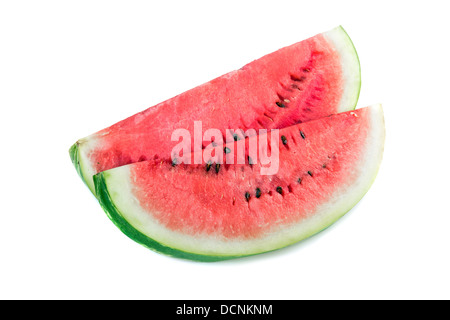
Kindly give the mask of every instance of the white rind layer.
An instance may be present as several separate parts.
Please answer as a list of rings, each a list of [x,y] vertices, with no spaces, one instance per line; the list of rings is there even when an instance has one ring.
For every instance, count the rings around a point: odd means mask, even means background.
[[[383,112],[381,105],[370,106],[370,125],[361,158],[354,165],[354,171],[349,175],[354,177],[349,184],[340,186],[329,199],[326,203],[317,208],[315,214],[310,217],[288,227],[282,227],[260,238],[248,240],[237,239],[233,240],[204,235],[193,236],[170,230],[166,228],[153,218],[153,214],[145,211],[134,196],[132,190],[132,181],[130,181],[130,165],[106,171],[103,174],[110,198],[120,215],[137,230],[148,237],[166,246],[186,252],[203,255],[230,256],[250,255],[269,251],[284,247],[302,240],[316,233],[329,226],[352,208],[367,192],[376,177],[383,153],[385,132]]]
[[[345,30],[340,26],[322,34],[331,44],[331,48],[334,48],[337,52],[340,58],[342,71],[342,80],[344,84],[342,87],[344,91],[342,94],[341,100],[338,107],[338,113],[347,111],[355,108],[359,97],[361,81],[359,58],[352,42]]]
[[[95,135],[92,135],[77,141],[78,147],[78,164],[80,168],[80,173],[85,183],[95,196],[95,187],[93,179],[93,176],[97,173],[90,160],[89,153],[95,150],[98,140]]]

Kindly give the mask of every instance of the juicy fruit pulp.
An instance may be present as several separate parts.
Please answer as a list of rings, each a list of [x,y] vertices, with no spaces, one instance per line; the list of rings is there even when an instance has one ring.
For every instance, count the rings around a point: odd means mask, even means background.
[[[115,223],[132,238],[146,246],[166,254],[197,260],[219,260],[260,253],[272,250],[294,243],[323,229],[345,213],[365,194],[375,177],[382,156],[384,137],[384,122],[381,106],[376,105],[281,129],[280,136],[285,138],[285,144],[280,137],[279,172],[274,176],[261,176],[257,164],[222,166],[217,170],[208,170],[208,162],[197,165],[176,165],[162,159],[140,162],[99,173],[95,179],[99,200]],[[227,144],[228,149],[234,148],[233,144]],[[247,139],[256,139],[256,135]]]
[[[252,62],[238,70],[231,72],[170,99],[115,124],[92,135],[80,140],[73,146],[71,155],[79,173],[89,187],[94,192],[92,176],[97,173],[120,166],[145,160],[166,158],[172,150],[171,135],[175,129],[184,128],[192,133],[194,121],[202,121],[203,128],[217,128],[224,133],[226,129],[276,129],[312,120],[354,108],[358,99],[360,84],[359,61],[352,43],[343,29],[339,27],[332,30],[276,51]]]
[[[313,235],[331,224],[353,207],[366,192],[374,179],[382,156],[384,137],[384,124],[381,106],[377,105],[353,111],[359,96],[360,82],[359,61],[352,43],[343,29],[339,27],[267,55],[231,72],[147,109],[98,132],[78,141],[70,150],[72,161],[81,177],[95,195],[111,220],[129,237],[149,248],[172,256],[203,261],[214,261],[256,254],[281,248]],[[260,174],[266,165],[252,159],[246,146],[243,164],[216,163],[213,159],[204,158],[202,163],[187,165],[172,157],[174,143],[171,138],[175,129],[184,129],[194,138],[195,121],[201,121],[203,129],[217,128],[226,144],[219,146],[225,157],[233,157],[238,144],[235,140],[244,139],[248,144],[261,138],[265,134],[242,136],[225,134],[229,130],[265,129],[279,131],[276,140],[278,153],[276,174],[268,175]],[[202,140],[200,144],[193,142],[186,153],[194,158],[211,142]],[[267,134],[267,144],[271,145],[272,136]]]

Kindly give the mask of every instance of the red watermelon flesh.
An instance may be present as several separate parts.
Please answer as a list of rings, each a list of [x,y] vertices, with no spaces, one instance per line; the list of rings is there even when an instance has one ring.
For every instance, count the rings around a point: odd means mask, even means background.
[[[124,165],[146,160],[167,158],[173,147],[171,135],[175,129],[183,128],[193,132],[194,121],[202,121],[203,128],[217,128],[225,134],[225,129],[270,129],[281,128],[305,122],[354,108],[358,99],[360,84],[359,62],[351,41],[343,29],[339,27],[332,30],[276,51],[250,63],[238,70],[231,72],[147,109],[79,141],[71,149],[72,158],[78,171],[90,189],[94,191],[92,176],[96,173]]]
[[[95,176],[97,196],[108,215],[124,233],[143,245],[166,254],[184,258],[206,261],[226,259],[274,250],[299,241],[327,227],[353,207],[368,190],[376,175],[382,156],[384,140],[384,123],[381,105],[355,110],[284,128],[279,130],[279,169],[275,175],[262,175],[260,169],[264,166],[257,161],[247,162],[241,165],[223,164],[218,167],[206,157],[203,164],[174,164],[170,157],[141,162],[106,171]],[[238,141],[226,145],[224,149],[236,150]],[[261,136],[253,136],[246,139],[248,145],[261,138]],[[269,142],[271,135],[267,134]]]

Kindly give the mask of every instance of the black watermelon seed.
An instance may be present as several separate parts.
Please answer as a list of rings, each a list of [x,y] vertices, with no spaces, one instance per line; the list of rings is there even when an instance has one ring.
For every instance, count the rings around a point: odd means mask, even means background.
[[[304,135],[303,131],[300,130],[300,134],[303,139],[305,139],[305,133]]]
[[[238,135],[236,134],[233,135],[234,141],[238,141]]]
[[[285,136],[283,135],[282,134],[281,138],[283,145],[286,145],[287,144],[287,140]]]
[[[206,165],[206,171],[208,172],[211,168],[211,162],[208,162]]]
[[[281,102],[276,102],[277,106],[281,108],[285,108],[286,106]]]
[[[300,184],[301,184],[302,180],[301,178],[298,178],[297,182]]]
[[[306,172],[312,177],[313,175],[314,174],[310,171]]]
[[[248,157],[248,161],[249,165],[253,165],[254,164],[252,159],[249,155]]]
[[[278,186],[276,189],[276,191],[280,194],[282,194],[282,187]]]
[[[245,198],[247,202],[249,201],[250,197],[250,193],[248,192],[245,193]]]
[[[295,81],[302,82],[306,80],[306,77],[304,76],[299,77],[292,75],[291,76],[291,80]]]
[[[324,164],[323,163],[322,168],[326,168],[326,164]]]
[[[175,167],[178,163],[177,159],[175,157],[172,161],[172,167]]]
[[[217,173],[219,173],[220,168],[220,164],[216,164],[215,167],[216,174]]]
[[[261,194],[261,192],[260,188],[256,188],[256,198],[260,198]]]
[[[231,150],[227,147],[225,147],[224,150],[225,153],[227,154],[231,152]]]

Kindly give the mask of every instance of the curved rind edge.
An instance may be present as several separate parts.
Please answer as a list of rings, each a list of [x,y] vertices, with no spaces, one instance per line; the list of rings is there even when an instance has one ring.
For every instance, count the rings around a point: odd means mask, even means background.
[[[348,73],[346,78],[353,82],[353,89],[349,91],[347,101],[342,101],[338,112],[344,112],[353,109],[355,109],[358,101],[361,89],[361,69],[360,60],[353,42],[348,34],[342,26],[339,26],[323,34],[329,41],[333,42],[334,46],[341,56],[343,71]],[[351,86],[349,85],[343,87],[348,88]]]
[[[145,235],[136,229],[125,219],[123,217],[114,204],[109,194],[104,175],[107,173],[102,172],[93,176],[96,194],[101,206],[111,221],[127,236],[131,239],[147,248],[160,253],[173,257],[190,260],[201,262],[213,262],[238,258],[244,256],[214,256],[191,253],[165,246],[164,245]]]
[[[354,105],[353,109],[355,109],[360,96],[362,80],[361,73],[361,66],[359,56],[356,49],[355,45],[346,31],[342,26],[338,26],[345,34],[347,38],[347,39],[350,43],[353,50],[352,51],[354,55],[356,58],[358,72],[357,73],[358,77],[357,78],[358,84],[357,89],[355,93],[354,100]]]
[[[72,163],[74,166],[78,174],[84,183],[87,185],[83,175],[80,163],[79,150],[79,143],[77,142],[70,147],[69,152],[69,153]]]
[[[83,157],[83,149],[86,149],[86,141],[90,141],[86,138],[79,140],[71,146],[69,150],[69,154],[72,162],[78,174],[82,180],[85,185],[86,185],[95,197],[95,187],[93,182],[88,181],[87,177],[92,176],[93,174],[92,170],[89,165],[86,156]]]

